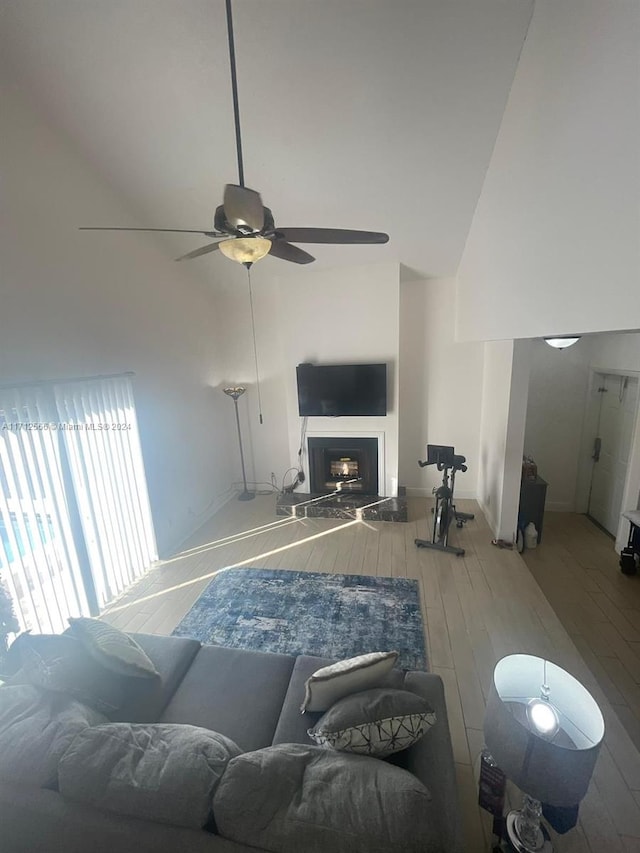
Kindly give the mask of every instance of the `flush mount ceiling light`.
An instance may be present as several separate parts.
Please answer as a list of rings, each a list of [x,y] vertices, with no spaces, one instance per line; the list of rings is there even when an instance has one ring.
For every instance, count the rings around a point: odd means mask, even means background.
[[[545,337],[544,341],[550,346],[557,349],[563,349],[572,346],[580,340],[581,336],[553,336],[551,337]]]

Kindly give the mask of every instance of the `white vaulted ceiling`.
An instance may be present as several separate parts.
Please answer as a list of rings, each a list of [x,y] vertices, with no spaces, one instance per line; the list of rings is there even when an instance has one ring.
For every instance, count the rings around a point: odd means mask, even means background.
[[[388,231],[391,241],[385,246],[354,247],[306,246],[318,259],[313,268],[398,260],[422,276],[452,275],[457,269],[531,15],[533,0],[234,0],[234,16],[246,184],[260,191],[280,226],[327,226]],[[96,222],[90,209],[79,210],[77,225],[146,225],[158,227],[209,228],[225,183],[237,181],[224,0],[0,0],[0,50],[2,73],[18,84],[123,198],[132,212],[131,222]],[[169,258],[199,246],[198,236],[167,236],[165,243]],[[231,262],[215,254],[188,262],[213,270]],[[114,246],[134,235],[92,235]],[[286,265],[277,259],[264,259],[276,272]]]

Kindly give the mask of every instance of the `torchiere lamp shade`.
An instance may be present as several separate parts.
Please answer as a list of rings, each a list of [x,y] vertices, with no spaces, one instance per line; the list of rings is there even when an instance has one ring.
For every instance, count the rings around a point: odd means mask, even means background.
[[[484,732],[486,746],[498,765],[520,790],[543,803],[555,806],[569,807],[578,804],[586,794],[604,734],[604,722],[600,709],[591,695],[573,676],[549,661],[531,655],[517,654],[504,657],[495,667],[484,720]]]

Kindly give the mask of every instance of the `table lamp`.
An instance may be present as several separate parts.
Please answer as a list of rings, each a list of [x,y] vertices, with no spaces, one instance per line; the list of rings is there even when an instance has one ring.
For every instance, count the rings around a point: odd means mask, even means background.
[[[575,807],[586,794],[604,734],[604,722],[601,711],[592,696],[574,677],[552,662],[528,654],[514,654],[501,659],[495,667],[484,719],[485,743],[494,760],[505,774],[524,794],[523,809],[508,813],[506,824],[509,840],[517,853],[535,853],[552,850],[548,835],[540,823],[542,804],[559,807]]]

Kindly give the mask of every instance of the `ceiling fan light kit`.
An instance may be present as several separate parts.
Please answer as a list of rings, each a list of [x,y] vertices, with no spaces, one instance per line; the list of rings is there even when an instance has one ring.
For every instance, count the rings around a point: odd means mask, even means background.
[[[231,0],[225,0],[236,144],[239,183],[225,185],[223,204],[215,210],[214,230],[189,229],[84,227],[79,230],[120,230],[195,233],[222,241],[204,245],[175,259],[180,261],[194,258],[220,250],[227,257],[250,268],[253,263],[269,254],[286,261],[298,264],[307,264],[316,260],[313,256],[296,246],[292,242],[327,244],[384,244],[390,239],[386,233],[332,228],[279,228],[275,226],[273,215],[263,204],[259,193],[245,186],[243,162]]]
[[[256,236],[252,237],[237,238],[226,240],[218,244],[219,249],[225,257],[242,264],[251,264],[263,258],[271,251],[272,242],[264,237]]]

